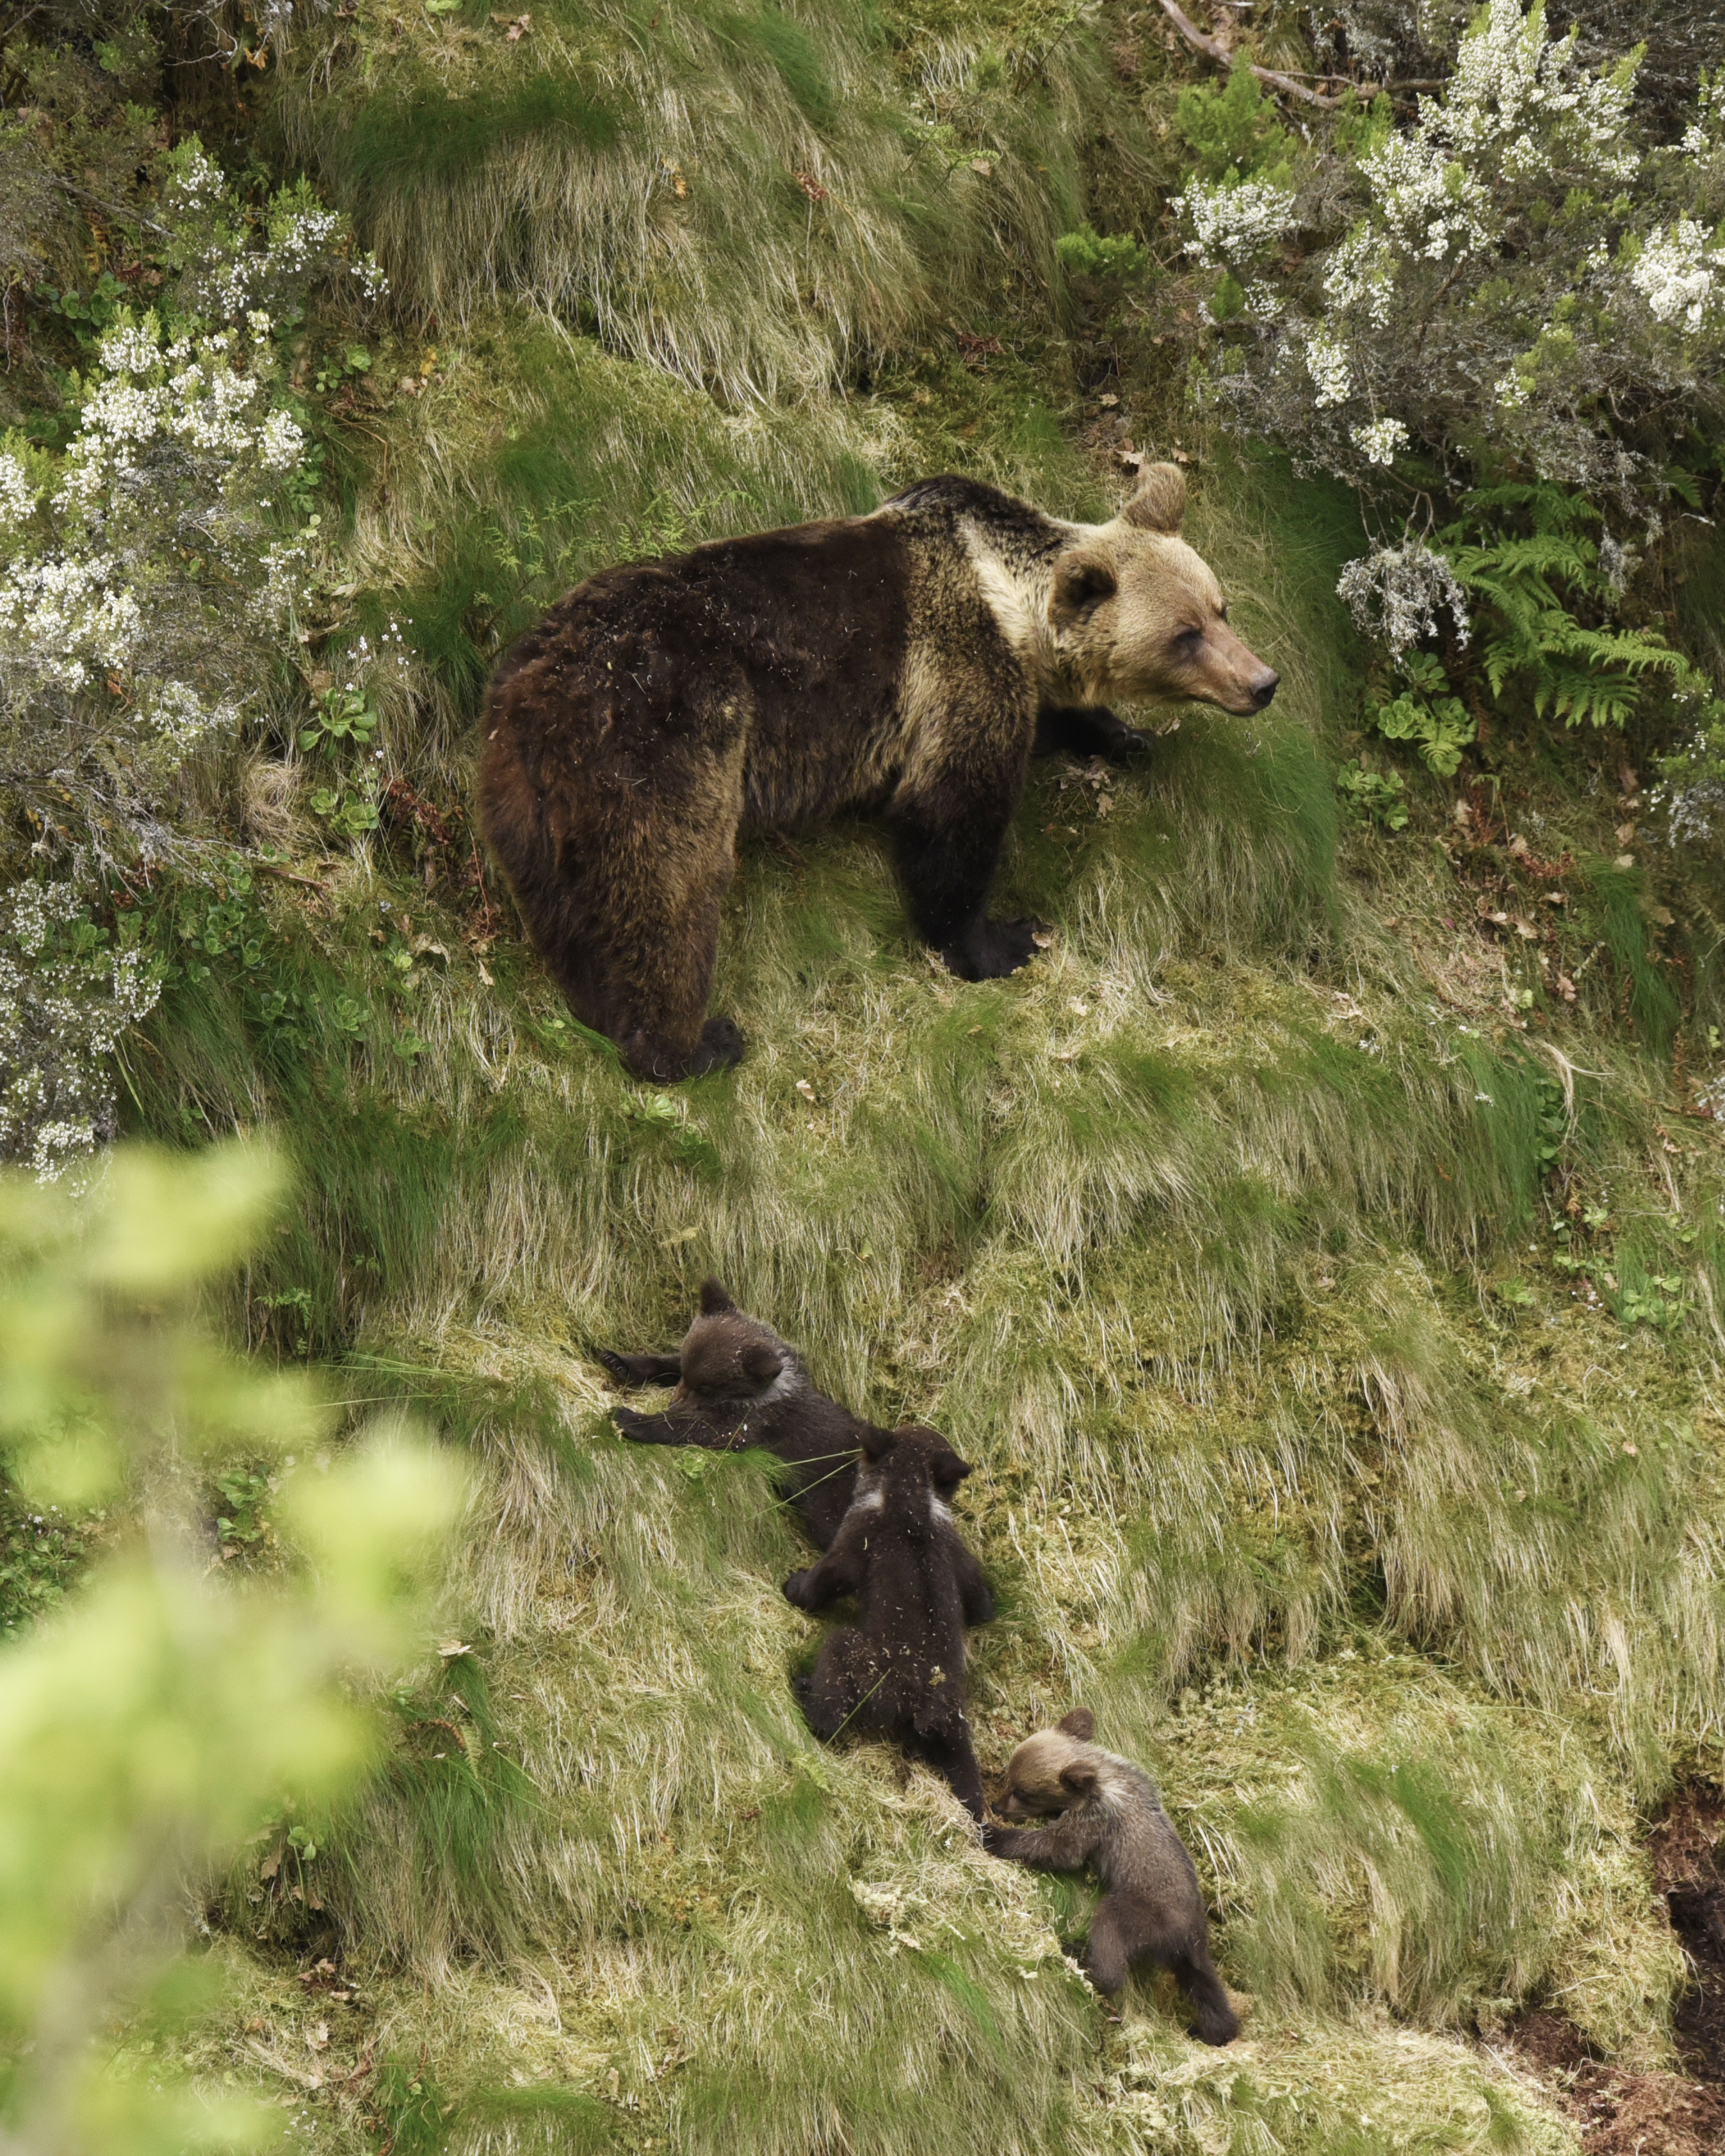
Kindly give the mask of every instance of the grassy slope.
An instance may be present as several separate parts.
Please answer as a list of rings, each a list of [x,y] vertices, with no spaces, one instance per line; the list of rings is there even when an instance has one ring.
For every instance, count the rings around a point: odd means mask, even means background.
[[[1201,466],[1193,528],[1286,685],[1265,721],[1186,711],[1142,775],[1038,767],[1004,873],[1005,896],[1058,924],[1055,947],[1010,983],[957,984],[912,942],[872,829],[748,851],[728,907],[719,993],[752,1042],[739,1070],[656,1098],[576,1034],[510,922],[492,940],[454,892],[450,849],[429,892],[407,842],[322,862],[291,771],[253,773],[252,814],[326,883],[259,901],[286,1017],[222,970],[171,997],[133,1073],[145,1122],[178,1135],[270,1117],[301,1162],[305,1201],[245,1284],[250,1332],[351,1360],[354,1397],[410,1397],[472,1452],[481,1494],[450,1602],[452,1655],[401,1696],[398,1752],[362,1807],[327,1827],[308,1885],[342,1924],[357,2002],[292,1974],[322,1936],[277,1879],[237,1878],[220,1952],[240,1974],[241,2015],[195,2040],[201,2060],[305,2095],[297,2128],[320,2145],[782,2151],[1569,2148],[1568,2130],[1466,2033],[1549,1997],[1613,2057],[1656,2063],[1680,1969],[1640,1844],[1641,1816],[1679,1769],[1718,1768],[1721,1423],[1714,1403],[1720,1173],[1712,1125],[1683,1121],[1666,1048],[1684,993],[1692,1072],[1705,1050],[1707,980],[1660,961],[1644,871],[1613,870],[1614,794],[1580,790],[1586,764],[1504,755],[1512,819],[1573,867],[1553,886],[1455,830],[1437,792],[1395,840],[1337,829],[1330,775],[1357,715],[1359,662],[1332,586],[1359,537],[1343,502],[1216,451]],[[754,389],[819,377],[833,309],[687,282],[594,315],[613,349],[539,328],[472,269],[494,258],[497,164],[440,165],[423,200],[382,155],[352,74],[326,112],[283,93],[284,137],[447,279],[429,388],[368,414],[348,472],[362,584],[347,633],[399,619],[415,658],[386,728],[391,767],[443,804],[461,799],[487,649],[599,562],[771,519],[857,507],[926,469],[973,468],[1063,511],[1102,511],[1113,480],[1075,442],[1088,413],[1057,326],[1022,327],[1070,173],[1038,192],[1030,141],[991,247],[966,162],[950,289],[1002,309],[1010,352],[966,370],[938,313],[871,395],[754,407]],[[974,1712],[986,1766],[1076,1697],[1097,1709],[1105,1740],[1153,1765],[1200,1864],[1248,2035],[1222,2056],[1187,2043],[1171,1994],[1146,1984],[1110,2023],[1058,1953],[1084,1897],[982,1859],[943,1790],[878,1747],[820,1751],[801,1728],[785,1682],[818,1635],[776,1591],[799,1547],[756,1462],[639,1453],[611,1435],[593,1344],[671,1346],[708,1269],[804,1347],[820,1379],[870,1413],[931,1416],[978,1465],[963,1510],[1002,1602],[974,1644]],[[889,83],[880,55],[814,13],[803,46],[757,30],[714,110],[778,167],[842,130],[820,85]],[[701,143],[646,149],[633,113],[650,11],[574,8],[534,24],[615,138],[568,124],[543,189],[616,142],[702,182]],[[440,68],[504,150],[523,139],[480,16],[417,37],[378,30],[366,59],[406,111]],[[1080,39],[1038,79],[957,66],[968,14],[928,30],[904,66],[983,90],[972,128],[1032,107],[1057,146],[1100,60]],[[1478,919],[1558,887],[1574,1004],[1547,993],[1532,945]],[[528,249],[503,280],[579,311],[584,298]],[[724,349],[721,402],[672,377],[682,353]],[[854,113],[832,168],[883,187]],[[664,64],[678,82],[713,58],[705,18]],[[897,203],[891,244],[914,250],[929,208]],[[713,238],[665,259],[713,269]]]

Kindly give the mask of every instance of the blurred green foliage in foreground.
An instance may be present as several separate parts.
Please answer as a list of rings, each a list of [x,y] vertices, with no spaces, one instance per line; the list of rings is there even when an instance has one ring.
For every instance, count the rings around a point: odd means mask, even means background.
[[[286,1809],[329,1798],[363,1776],[376,1752],[375,1722],[354,1694],[396,1666],[423,1631],[425,1583],[463,1495],[450,1460],[401,1429],[373,1430],[334,1456],[325,1446],[330,1418],[303,1378],[266,1374],[212,1345],[195,1317],[199,1286],[242,1258],[273,1208],[281,1175],[267,1152],[234,1143],[185,1163],[142,1150],[117,1154],[94,1191],[78,1198],[21,1179],[0,1183],[0,1435],[8,1474],[29,1502],[71,1508],[125,1501],[126,1521],[56,1615],[0,1649],[0,2037],[18,2063],[0,2083],[0,2138],[8,2150],[80,2156],[255,2147],[275,2115],[241,2097],[216,2102],[151,2063],[150,2042],[117,2064],[115,2029],[174,2021],[208,2005],[209,1975],[183,1950],[211,1866]],[[239,1463],[268,1464],[283,1557],[268,1573],[226,1564],[203,1495]]]

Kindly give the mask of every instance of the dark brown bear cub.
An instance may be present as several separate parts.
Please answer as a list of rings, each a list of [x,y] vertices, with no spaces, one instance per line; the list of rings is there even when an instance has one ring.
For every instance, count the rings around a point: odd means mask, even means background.
[[[676,1386],[667,1410],[648,1417],[626,1408],[615,1410],[615,1420],[624,1435],[636,1443],[697,1446],[723,1452],[760,1447],[787,1463],[787,1491],[811,1539],[823,1551],[832,1543],[854,1494],[858,1446],[874,1428],[816,1389],[796,1352],[763,1323],[740,1312],[718,1280],[709,1278],[701,1286],[699,1310],[677,1356],[599,1352],[599,1358],[619,1384]]]
[[[1130,1963],[1141,1958],[1171,1970],[1186,1989],[1195,2012],[1194,2034],[1210,2045],[1227,2045],[1238,2032],[1238,2021],[1213,1965],[1208,1942],[1208,1920],[1194,1869],[1147,1774],[1140,1766],[1094,1745],[1094,1717],[1080,1707],[1067,1715],[1055,1730],[1033,1736],[1017,1748],[1008,1765],[1002,1812],[1012,1820],[1055,1815],[1058,1823],[1033,1830],[985,1826],[984,1845],[991,1853],[1043,1870],[1067,1871],[1094,1865],[1105,1892],[1093,1915],[1085,1959],[1086,1972],[1098,1991],[1111,1996],[1123,1989]]]
[[[739,833],[802,829],[848,811],[880,812],[891,828],[899,879],[917,928],[960,977],[979,980],[1013,972],[1032,955],[1036,923],[987,917],[989,890],[1039,724],[1043,740],[1118,754],[1137,738],[1102,707],[1109,698],[1204,700],[1244,714],[1268,703],[1278,677],[1232,633],[1215,577],[1178,535],[1186,486],[1177,466],[1150,466],[1120,516],[1100,526],[1064,522],[968,479],[931,479],[862,517],[751,535],[596,575],[560,601],[501,661],[491,687],[478,780],[481,823],[533,936],[579,1019],[613,1040],[640,1075],[680,1079],[737,1060],[742,1040],[730,1019],[708,1017],[720,916]]]
[[[811,1728],[825,1741],[846,1727],[892,1738],[944,1777],[976,1818],[983,1817],[981,1776],[965,1712],[965,1625],[989,1621],[995,1608],[979,1563],[957,1532],[947,1502],[971,1469],[934,1430],[909,1424],[894,1432],[872,1430],[864,1435],[855,1496],[829,1552],[817,1564],[786,1579],[784,1594],[796,1607],[814,1613],[844,1594],[860,1598],[860,1623],[836,1629],[824,1640],[813,1674],[796,1686]]]

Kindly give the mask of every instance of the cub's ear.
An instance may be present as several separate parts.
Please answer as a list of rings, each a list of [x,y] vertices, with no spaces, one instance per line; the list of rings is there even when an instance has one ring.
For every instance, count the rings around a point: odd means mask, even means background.
[[[1187,485],[1184,474],[1177,465],[1163,463],[1143,467],[1136,490],[1120,511],[1124,521],[1137,528],[1168,534],[1179,531],[1187,505]]]
[[[1082,619],[1103,601],[1114,595],[1119,586],[1113,565],[1099,553],[1075,548],[1061,556],[1056,563],[1051,612],[1056,622],[1070,623]]]
[[[950,1496],[961,1481],[974,1471],[972,1466],[950,1451],[937,1457],[932,1464],[931,1477],[936,1487],[943,1495]]]
[[[872,1461],[879,1461],[887,1455],[896,1444],[898,1433],[873,1426],[867,1426],[861,1440],[861,1449],[865,1457]]]
[[[757,1382],[765,1383],[780,1374],[784,1366],[782,1356],[763,1342],[755,1342],[745,1349],[741,1358],[743,1370],[749,1378]]]
[[[1061,1769],[1058,1779],[1062,1786],[1075,1796],[1085,1799],[1094,1794],[1097,1784],[1097,1770],[1094,1765],[1086,1761],[1078,1760],[1071,1763]]]
[[[1095,1726],[1094,1717],[1089,1710],[1082,1707],[1076,1707],[1063,1717],[1058,1725],[1059,1730],[1081,1742],[1089,1743],[1094,1738]]]
[[[699,1292],[699,1308],[702,1315],[713,1315],[735,1312],[736,1306],[722,1284],[716,1277],[709,1276],[703,1281]]]

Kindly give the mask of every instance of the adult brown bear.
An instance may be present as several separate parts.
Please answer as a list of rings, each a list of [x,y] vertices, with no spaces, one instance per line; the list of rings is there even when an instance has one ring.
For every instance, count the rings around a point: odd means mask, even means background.
[[[1102,706],[1107,698],[1200,700],[1244,714],[1267,705],[1279,678],[1232,633],[1215,576],[1178,535],[1187,490],[1177,466],[1150,466],[1118,518],[1101,526],[1062,521],[978,482],[950,476],[921,482],[868,516],[710,542],[679,557],[600,572],[568,595],[502,659],[490,689],[478,791],[484,829],[535,940],[579,1019],[614,1040],[641,1075],[675,1080],[736,1060],[743,1041],[729,1019],[708,1017],[722,900],[734,871],[739,832],[805,828],[848,809],[883,812],[912,917],[953,972],[971,980],[1010,973],[1031,957],[1037,923],[986,917],[988,892],[1033,742],[1123,757],[1144,741]]]

